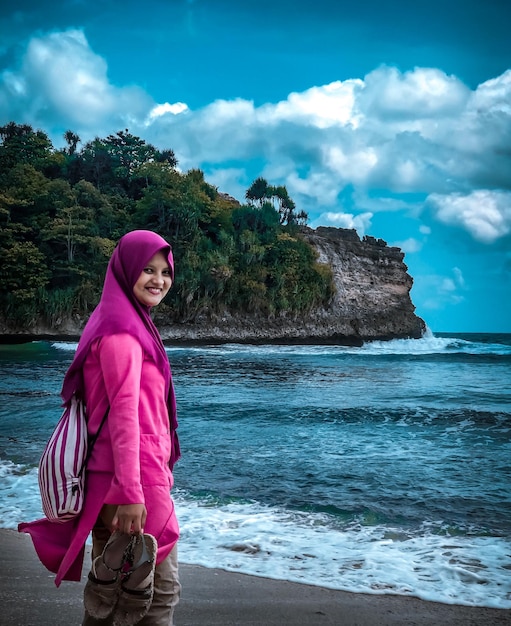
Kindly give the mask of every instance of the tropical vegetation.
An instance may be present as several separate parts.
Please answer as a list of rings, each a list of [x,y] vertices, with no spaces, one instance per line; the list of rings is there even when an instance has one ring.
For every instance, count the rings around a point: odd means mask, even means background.
[[[300,230],[307,221],[307,214],[297,209],[284,186],[273,187],[263,178],[257,178],[245,194],[246,204],[242,205],[207,182],[201,169],[180,172],[173,150],[160,150],[126,130],[82,144],[79,136],[71,131],[64,133],[65,147],[56,150],[47,134],[28,125],[11,122],[0,129],[0,315],[10,327],[29,327],[40,322],[52,328],[73,317],[84,319],[98,302],[107,263],[118,239],[126,232],[139,228],[155,230],[172,244],[176,265],[175,284],[162,309],[167,321],[193,321],[199,315],[212,315],[227,311],[236,314],[299,314],[326,303],[332,295],[332,277],[329,267],[318,263],[315,252],[302,237]]]

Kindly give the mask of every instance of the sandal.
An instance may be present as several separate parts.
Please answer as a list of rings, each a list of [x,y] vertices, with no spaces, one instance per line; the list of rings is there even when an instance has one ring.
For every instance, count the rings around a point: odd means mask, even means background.
[[[103,563],[108,570],[118,573],[122,570],[130,556],[132,550],[132,546],[137,536],[122,533],[119,531],[114,531],[106,544],[102,553]]]
[[[84,606],[90,616],[97,619],[104,619],[112,613],[117,603],[119,592],[119,583],[121,571],[124,567],[135,537],[115,531],[111,536],[105,546],[101,555],[94,559],[92,565],[84,591]]]
[[[141,620],[146,614],[151,606],[154,590],[154,573],[156,561],[157,543],[155,538],[147,533],[136,536],[131,546],[131,553],[127,559],[121,575],[121,582],[117,605],[115,609],[113,622],[113,626],[132,626]]]

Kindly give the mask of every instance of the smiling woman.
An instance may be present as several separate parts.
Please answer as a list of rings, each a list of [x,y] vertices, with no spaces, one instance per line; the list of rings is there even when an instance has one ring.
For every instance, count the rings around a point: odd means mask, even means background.
[[[173,482],[172,467],[179,457],[175,399],[168,357],[159,334],[150,316],[149,309],[159,303],[170,289],[173,272],[173,257],[170,245],[159,235],[146,229],[128,232],[121,238],[110,259],[100,302],[92,314],[83,332],[74,358],[65,376],[61,394],[66,405],[76,396],[84,399],[87,409],[87,431],[92,436],[99,431],[98,416],[108,414],[106,424],[97,437],[86,471],[86,491],[83,509],[78,519],[59,524],[45,519],[20,524],[19,530],[30,534],[42,563],[56,575],[55,582],[80,579],[85,543],[91,531],[93,539],[92,564],[84,594],[85,615],[83,626],[93,626],[98,620],[111,626],[129,626],[145,616],[144,624],[172,624],[172,615],[180,593],[177,569],[177,544],[179,529],[170,492]]]
[[[166,257],[162,252],[158,252],[151,259],[147,265],[142,271],[138,279],[133,288],[133,292],[138,301],[142,304],[149,307],[158,305],[167,294],[172,284],[172,272]]]

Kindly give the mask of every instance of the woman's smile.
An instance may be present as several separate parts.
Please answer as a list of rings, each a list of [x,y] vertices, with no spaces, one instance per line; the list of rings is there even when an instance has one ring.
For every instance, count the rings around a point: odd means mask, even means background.
[[[149,307],[155,306],[161,302],[168,292],[172,284],[171,270],[165,256],[162,252],[157,252],[151,259],[142,271],[133,288],[133,292],[138,301],[142,304]]]

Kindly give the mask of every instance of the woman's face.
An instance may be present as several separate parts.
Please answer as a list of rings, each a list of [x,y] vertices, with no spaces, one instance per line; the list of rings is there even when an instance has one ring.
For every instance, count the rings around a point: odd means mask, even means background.
[[[168,264],[165,255],[161,252],[157,252],[150,260],[142,271],[133,288],[133,292],[138,301],[145,306],[152,307],[158,305],[168,292],[172,284],[171,273],[171,269]]]

